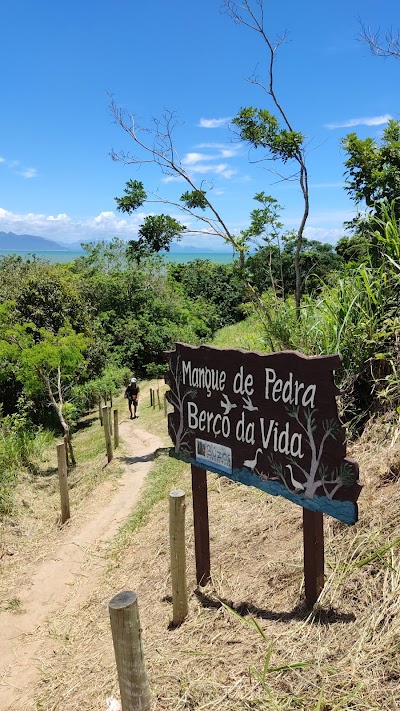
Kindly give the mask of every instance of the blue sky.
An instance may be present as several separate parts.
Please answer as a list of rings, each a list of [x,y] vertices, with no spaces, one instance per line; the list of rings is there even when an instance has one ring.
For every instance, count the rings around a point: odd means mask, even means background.
[[[263,44],[255,34],[220,13],[220,0],[147,0],[146,4],[137,0],[4,0],[0,3],[2,104],[0,115],[0,230],[34,234],[68,243],[85,238],[134,237],[142,218],[156,208],[142,207],[138,215],[128,218],[117,212],[114,197],[122,195],[127,179],[143,180],[147,188],[175,201],[183,191],[183,184],[167,181],[154,166],[132,167],[111,161],[109,150],[134,150],[126,135],[113,122],[109,109],[109,93],[113,94],[118,105],[133,113],[144,126],[167,109],[176,111],[182,124],[176,134],[176,147],[188,170],[198,179],[203,176],[213,183],[213,201],[230,228],[236,231],[247,227],[254,194],[262,190],[278,199],[283,208],[282,219],[287,230],[298,226],[302,203],[295,183],[279,182],[264,163],[250,164],[247,147],[234,142],[228,121],[244,105],[273,109],[263,92],[245,80],[256,70],[264,78],[265,56]],[[375,58],[357,38],[360,30],[359,18],[374,28],[400,27],[398,0],[384,0],[378,5],[370,0],[336,0],[333,4],[310,0],[306,3],[282,3],[277,0],[266,0],[267,25],[272,39],[287,29],[288,36],[277,57],[276,91],[294,127],[307,135],[311,209],[307,236],[333,242],[343,234],[342,225],[355,208],[343,189],[344,154],[339,140],[349,132],[379,138],[388,117],[399,118],[399,95],[400,61]],[[186,244],[218,246],[214,238],[185,237]]]

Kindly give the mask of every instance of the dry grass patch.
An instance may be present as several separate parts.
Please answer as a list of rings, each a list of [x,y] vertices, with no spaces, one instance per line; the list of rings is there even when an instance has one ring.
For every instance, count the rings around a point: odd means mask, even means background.
[[[194,552],[189,473],[186,466],[179,475],[179,484],[187,493],[187,556],[190,597],[188,618],[180,628],[170,629],[171,614],[168,537],[168,500],[153,503],[151,514],[142,520],[142,527],[124,531],[123,548],[115,549],[106,579],[78,615],[61,615],[54,621],[60,637],[52,661],[45,666],[38,708],[65,711],[92,711],[105,707],[105,696],[118,694],[107,605],[112,595],[123,589],[134,589],[138,594],[146,660],[156,711],[243,711],[251,709],[302,709],[306,711],[392,711],[400,707],[400,525],[399,488],[393,483],[375,488],[373,453],[384,469],[393,453],[370,438],[370,452],[364,440],[361,471],[364,479],[367,460],[372,465],[368,496],[361,495],[359,524],[351,528],[326,517],[326,586],[312,615],[303,606],[302,537],[302,510],[285,501],[209,474],[212,585],[197,591],[194,576]],[[155,465],[160,468],[169,461],[161,457]]]
[[[96,498],[107,500],[110,491],[100,486],[107,480],[118,478],[122,470],[115,461],[106,467],[104,433],[96,417],[92,414],[83,420],[73,440],[78,465],[68,473],[71,519],[60,531],[60,498],[57,466],[56,439],[46,452],[42,460],[37,462],[30,472],[21,473],[14,497],[15,503],[12,515],[0,518],[0,599],[11,599],[18,594],[18,589],[25,585],[30,576],[29,571],[48,556],[49,552],[63,537],[65,531],[70,527],[78,529],[90,508],[91,495],[96,489]]]

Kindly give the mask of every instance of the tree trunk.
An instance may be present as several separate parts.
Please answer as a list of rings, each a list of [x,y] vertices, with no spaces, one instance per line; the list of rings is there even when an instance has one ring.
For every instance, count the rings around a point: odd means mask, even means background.
[[[52,391],[49,377],[42,372],[43,371],[38,371],[39,376],[45,386],[49,399],[50,403],[56,412],[65,436],[68,448],[69,457],[72,464],[74,467],[76,465],[76,461],[71,440],[70,432],[69,427],[63,415],[61,406],[57,402],[54,396]]]

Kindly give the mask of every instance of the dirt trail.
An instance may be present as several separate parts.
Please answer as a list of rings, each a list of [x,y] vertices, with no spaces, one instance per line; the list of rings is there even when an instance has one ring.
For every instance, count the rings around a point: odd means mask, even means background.
[[[94,590],[107,564],[106,552],[107,546],[131,512],[138,498],[140,488],[151,466],[154,452],[164,444],[161,439],[141,429],[133,429],[130,421],[120,422],[120,434],[125,455],[116,452],[115,458],[124,469],[122,477],[116,481],[106,480],[89,499],[84,521],[76,525],[73,521],[60,532],[60,540],[56,547],[31,575],[19,596],[23,612],[17,615],[7,612],[1,613],[0,660],[0,710],[22,711],[35,708],[35,686],[39,676],[39,666],[51,642],[51,617],[58,612],[84,609],[84,602]],[[110,492],[110,500],[106,506],[99,504],[98,495],[100,488]]]

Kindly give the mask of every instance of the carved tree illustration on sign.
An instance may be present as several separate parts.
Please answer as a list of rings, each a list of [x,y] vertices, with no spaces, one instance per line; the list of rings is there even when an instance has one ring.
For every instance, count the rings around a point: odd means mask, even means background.
[[[330,474],[325,464],[321,463],[324,453],[325,444],[329,438],[336,439],[336,435],[340,430],[340,423],[337,419],[323,420],[322,425],[323,435],[319,443],[315,438],[316,428],[315,420],[316,410],[306,409],[303,413],[303,422],[298,408],[289,410],[288,415],[295,420],[305,435],[305,439],[309,446],[311,458],[308,470],[292,457],[290,457],[290,463],[284,468],[280,463],[274,461],[273,456],[268,459],[274,472],[288,490],[297,493],[303,490],[305,498],[313,498],[319,488],[323,488],[325,494],[330,500],[341,486],[351,485],[354,479],[353,469],[349,463],[343,462],[335,469]],[[305,481],[301,483],[294,478],[293,467],[297,467],[297,476],[300,471],[304,475]],[[290,479],[293,489],[288,486],[285,468],[289,469]],[[328,486],[333,488],[329,490]]]
[[[179,416],[179,426],[176,428],[171,417],[169,419],[169,426],[174,435],[175,445],[175,453],[182,452],[190,453],[190,448],[187,439],[190,433],[190,428],[185,428],[184,419],[184,408],[186,400],[190,397],[196,397],[196,390],[192,389],[184,390],[182,379],[181,357],[178,353],[174,367],[171,359],[170,366],[169,377],[168,379],[171,389],[167,394],[167,398],[170,404],[174,406],[176,412]]]

